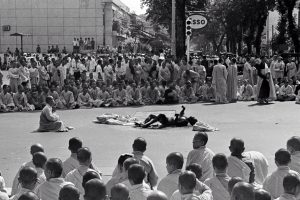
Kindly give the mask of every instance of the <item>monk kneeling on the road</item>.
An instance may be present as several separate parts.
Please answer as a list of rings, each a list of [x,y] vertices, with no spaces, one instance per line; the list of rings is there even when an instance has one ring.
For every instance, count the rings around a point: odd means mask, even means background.
[[[48,96],[47,98],[46,96],[46,105],[43,109],[40,116],[40,126],[38,130],[40,132],[46,132],[55,131],[62,132],[66,132],[71,129],[73,128],[71,127],[66,127],[62,121],[60,121],[59,116],[56,114],[54,109],[53,108],[55,104],[52,96]]]

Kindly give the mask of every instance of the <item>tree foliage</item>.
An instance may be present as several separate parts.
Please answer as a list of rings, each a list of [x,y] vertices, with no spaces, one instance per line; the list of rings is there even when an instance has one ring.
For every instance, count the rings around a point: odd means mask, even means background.
[[[185,52],[185,22],[186,18],[185,13],[186,10],[202,10],[205,8],[207,1],[205,0],[176,0],[176,53],[179,58],[184,56]],[[171,33],[172,13],[172,0],[141,0],[143,6],[148,7],[147,11],[147,19],[152,21],[154,25],[155,24],[159,24],[163,26],[169,30],[169,33]]]
[[[298,28],[296,25],[295,19],[293,15],[293,12],[296,6],[297,0],[277,0],[277,9],[280,14],[280,20],[278,28],[279,34],[277,38],[277,42],[280,44],[284,44],[287,38],[286,39],[286,34],[287,32],[289,36],[293,42],[294,47],[296,52],[299,53],[300,51],[300,43],[298,33]]]

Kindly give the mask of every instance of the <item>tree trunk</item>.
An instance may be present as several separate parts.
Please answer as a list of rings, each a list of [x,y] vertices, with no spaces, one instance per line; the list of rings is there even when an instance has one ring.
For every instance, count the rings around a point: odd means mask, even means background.
[[[256,54],[259,55],[260,55],[261,51],[261,41],[262,33],[263,33],[267,18],[268,14],[263,14],[258,22],[258,25],[257,32],[254,45],[255,45],[256,50]]]
[[[300,47],[299,41],[298,32],[294,18],[293,13],[293,9],[289,8],[288,11],[287,15],[288,23],[288,31],[291,38],[293,42],[295,48],[295,52],[298,53],[299,53]]]
[[[176,0],[176,52],[177,58],[181,58],[185,57],[186,50],[185,43],[186,36],[185,35],[185,0]]]

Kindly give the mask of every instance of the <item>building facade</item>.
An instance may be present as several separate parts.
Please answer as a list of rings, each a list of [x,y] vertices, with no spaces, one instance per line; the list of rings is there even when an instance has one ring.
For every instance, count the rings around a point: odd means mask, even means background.
[[[112,30],[115,11],[124,13],[129,12],[128,7],[118,0],[0,0],[0,52],[4,52],[9,47],[13,52],[16,47],[20,48],[20,37],[13,37],[9,34],[16,33],[22,33],[28,36],[23,36],[23,52],[34,52],[38,44],[41,46],[42,52],[47,52],[48,46],[57,45],[61,49],[65,46],[69,52],[72,50],[72,42],[74,38],[94,38],[97,46],[113,46],[113,32]]]

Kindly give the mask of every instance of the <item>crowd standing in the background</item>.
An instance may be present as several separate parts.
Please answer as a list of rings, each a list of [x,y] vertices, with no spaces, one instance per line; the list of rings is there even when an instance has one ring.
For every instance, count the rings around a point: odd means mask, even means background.
[[[164,53],[148,55],[116,54],[67,54],[55,52],[51,54],[35,54],[11,56],[6,58],[8,73],[9,85],[3,85],[3,74],[0,73],[1,92],[0,97],[0,111],[4,112],[11,111],[22,111],[41,110],[46,104],[45,100],[47,96],[53,96],[55,103],[56,109],[67,109],[101,107],[134,106],[161,104],[191,103],[202,102],[231,103],[238,101],[257,101],[262,104],[271,101],[295,101],[300,104],[300,70],[293,59],[289,58],[284,63],[279,55],[270,59],[250,57],[233,57],[223,56],[219,58],[209,58],[205,56],[194,58],[187,63],[186,59],[176,60],[171,57],[164,55]]]

